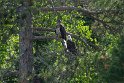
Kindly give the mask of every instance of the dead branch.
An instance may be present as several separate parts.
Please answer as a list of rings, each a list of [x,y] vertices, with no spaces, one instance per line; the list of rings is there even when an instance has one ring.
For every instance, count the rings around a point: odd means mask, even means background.
[[[79,12],[82,12],[82,15],[91,17],[92,18],[103,25],[106,29],[111,29],[111,27],[110,26],[106,24],[107,23],[102,20],[96,17],[96,15],[106,13],[119,13],[120,11],[124,11],[122,10],[117,9],[119,10],[115,9],[111,10],[113,9],[109,10],[111,9],[106,10],[104,10],[98,9],[100,10],[91,11],[87,9],[74,7],[64,6],[60,6],[62,7],[49,7],[41,8],[41,11],[74,11],[75,10]]]
[[[107,26],[107,23],[100,19],[93,16],[89,16],[92,18],[103,25],[106,29],[110,29],[111,28],[108,24]]]
[[[55,34],[55,36],[51,36],[47,37],[43,36],[35,36],[34,35],[33,40],[42,40],[43,39],[48,40],[57,39],[56,36]],[[78,36],[74,34],[67,32],[65,33],[68,35],[70,35],[74,38],[78,40],[82,41],[87,45],[88,45],[86,41],[86,38],[81,38]],[[48,28],[32,28],[33,31],[36,31],[34,30],[39,31],[43,31],[54,32],[55,30],[56,29]]]
[[[48,7],[42,8],[39,10],[44,11],[72,11],[77,10],[75,11],[81,12],[85,14],[96,14],[96,12],[95,11],[91,11],[86,9],[74,7],[64,6],[60,6],[62,7]]]
[[[38,31],[43,31],[54,32],[56,30],[52,28],[37,28],[39,27],[35,28],[36,27],[32,28],[32,30],[33,32]]]
[[[107,13],[108,14],[109,13],[113,14],[117,14],[121,12],[122,13],[124,13],[124,9],[98,9],[100,10],[95,10],[96,12],[96,14],[100,14]]]
[[[58,40],[56,37],[56,35],[52,36],[48,36],[50,37],[42,36],[35,36],[34,35],[33,40],[51,40],[55,39]],[[68,35],[70,35],[74,38],[83,42],[84,42],[84,43],[88,48],[89,46],[87,42],[86,43],[86,38],[81,38],[78,36],[74,34],[67,32],[65,33]],[[50,31],[54,31],[51,29],[45,29],[45,31],[47,30]]]
[[[105,9],[91,10],[93,11],[83,8],[79,8],[72,6],[71,7],[67,6],[63,6],[59,7],[44,7],[39,10],[44,11],[72,11],[77,10],[75,11],[81,12],[85,14],[97,14],[110,13],[115,13],[115,14],[120,12],[124,13],[124,9]]]
[[[17,71],[11,71],[9,70],[5,72],[3,76],[18,76],[19,74],[19,72]]]
[[[72,7],[74,6],[71,7],[67,6],[62,6],[60,7],[48,7],[42,8],[39,10],[44,11],[74,11],[74,10],[82,13],[82,15],[88,16],[92,18],[100,23],[107,29],[111,29],[111,27],[110,26],[106,24],[107,23],[102,20],[96,17],[96,15],[101,14],[116,14],[121,12],[124,13],[124,10],[122,9],[105,9],[91,10],[93,11],[83,8]]]
[[[33,40],[51,40],[56,39],[56,36],[48,36],[50,37],[42,36],[35,36],[34,35]]]

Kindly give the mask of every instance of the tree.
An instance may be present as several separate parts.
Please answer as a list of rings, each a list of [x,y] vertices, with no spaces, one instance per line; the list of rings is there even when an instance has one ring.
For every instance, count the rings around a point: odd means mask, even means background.
[[[20,29],[20,33],[19,35],[20,39],[19,37],[20,42],[19,40],[20,44],[20,55],[19,70],[19,79],[20,77],[19,82],[22,83],[29,83],[33,68],[33,54],[32,56],[33,52],[33,49],[32,44],[33,46],[32,41],[32,33],[31,29],[32,25],[32,17],[31,13],[29,9],[30,9],[30,4],[31,6],[30,2],[26,1],[23,1],[22,5],[19,10],[21,14],[19,21],[20,27],[19,25]]]
[[[124,63],[123,65],[124,61],[123,62],[124,58],[124,54],[123,50],[124,46],[124,35],[122,34],[119,39],[117,46],[114,48],[113,47],[112,54],[111,58],[112,57],[110,64],[110,67],[108,71],[108,75],[106,77],[107,81],[110,82],[116,83],[119,82],[124,82],[124,78],[123,80],[124,76]]]
[[[20,80],[16,77],[19,77],[23,79],[21,81],[29,82],[29,80],[37,79],[41,79],[46,82],[86,82],[90,82],[94,83],[99,82],[107,82],[109,78],[104,76],[104,72],[100,71],[104,69],[104,64],[107,69],[108,62],[114,63],[113,61],[120,62],[119,58],[117,61],[112,58],[112,60],[106,59],[108,60],[99,63],[99,59],[104,53],[107,58],[112,54],[110,52],[116,44],[115,40],[116,41],[122,30],[123,26],[123,1],[119,0],[119,1],[114,0],[110,2],[110,0],[71,0],[59,0],[61,1],[49,0],[36,1],[34,0],[18,1],[13,0],[10,2],[6,0],[0,2],[1,5],[0,10],[1,10],[0,15],[1,20],[0,31],[1,38],[0,43],[1,47],[0,48],[1,51],[0,58],[2,62],[0,65],[1,69],[0,77],[1,75],[1,82],[16,82]],[[73,39],[77,46],[78,50],[78,57],[68,53],[64,53],[63,48],[59,40],[55,40],[55,33],[53,33],[56,26],[56,22],[58,19],[62,19],[62,24],[65,26],[68,33],[66,34],[72,35]],[[8,57],[11,63],[6,63]],[[18,42],[21,48],[19,57],[19,47]],[[33,64],[34,70],[32,71],[32,62]],[[14,58],[10,58],[12,54]],[[110,65],[110,69],[114,69]],[[20,77],[18,70],[20,70]],[[19,36],[21,41],[19,42]],[[6,75],[6,71],[8,74],[10,75]],[[27,39],[30,37],[32,39]],[[33,52],[31,51],[33,47]],[[120,51],[118,53],[122,54]],[[26,63],[21,63],[24,61]],[[28,72],[33,72],[30,74]],[[111,74],[111,71],[108,72]],[[28,5],[26,5],[27,3],[28,1]],[[19,67],[19,63],[21,64]],[[32,30],[31,32],[30,27]],[[121,69],[121,67],[118,68]],[[32,58],[33,55],[33,60]],[[20,58],[20,63],[19,61]]]

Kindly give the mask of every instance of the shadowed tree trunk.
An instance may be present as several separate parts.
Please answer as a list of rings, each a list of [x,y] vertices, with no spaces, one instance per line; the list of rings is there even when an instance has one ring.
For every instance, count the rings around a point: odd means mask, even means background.
[[[31,83],[29,82],[32,72],[33,58],[32,54],[33,56],[32,43],[32,34],[31,30],[32,20],[31,12],[29,11],[30,7],[28,2],[25,1],[27,0],[23,1],[23,5],[21,6],[19,10],[21,15],[20,16],[20,22],[19,20],[20,27],[19,25],[20,29],[20,33],[19,35],[20,39],[19,37],[20,45],[20,56],[19,71],[19,83]]]

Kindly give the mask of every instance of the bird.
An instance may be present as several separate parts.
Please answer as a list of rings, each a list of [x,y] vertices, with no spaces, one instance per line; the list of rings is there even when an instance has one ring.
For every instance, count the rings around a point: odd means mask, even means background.
[[[75,43],[72,41],[71,35],[68,35],[67,38],[67,47],[68,51],[72,53],[73,54],[77,54],[77,51]]]
[[[66,32],[65,27],[61,24],[61,20],[58,20],[57,24],[57,28],[55,29],[55,33],[58,39],[59,38],[66,40]]]
[[[58,40],[58,38],[61,39],[61,42],[63,46],[65,51],[66,51],[67,47],[66,36],[66,32],[65,27],[61,24],[61,20],[58,20],[57,22],[57,26],[55,30],[55,33]]]

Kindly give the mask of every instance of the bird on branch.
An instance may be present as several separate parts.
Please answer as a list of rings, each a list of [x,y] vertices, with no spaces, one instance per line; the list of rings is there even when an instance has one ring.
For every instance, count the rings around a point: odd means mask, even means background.
[[[66,40],[66,32],[65,27],[61,25],[61,20],[58,20],[57,25],[57,29],[56,27],[55,31],[57,38],[61,38],[65,40]]]
[[[66,51],[67,47],[66,36],[66,31],[64,26],[62,26],[61,21],[62,20],[58,20],[57,22],[57,26],[55,30],[56,35],[57,39],[61,39],[61,41],[65,51]]]
[[[72,41],[71,35],[68,35],[67,38],[67,47],[68,51],[72,53],[73,54],[77,54],[77,51],[75,43]]]

